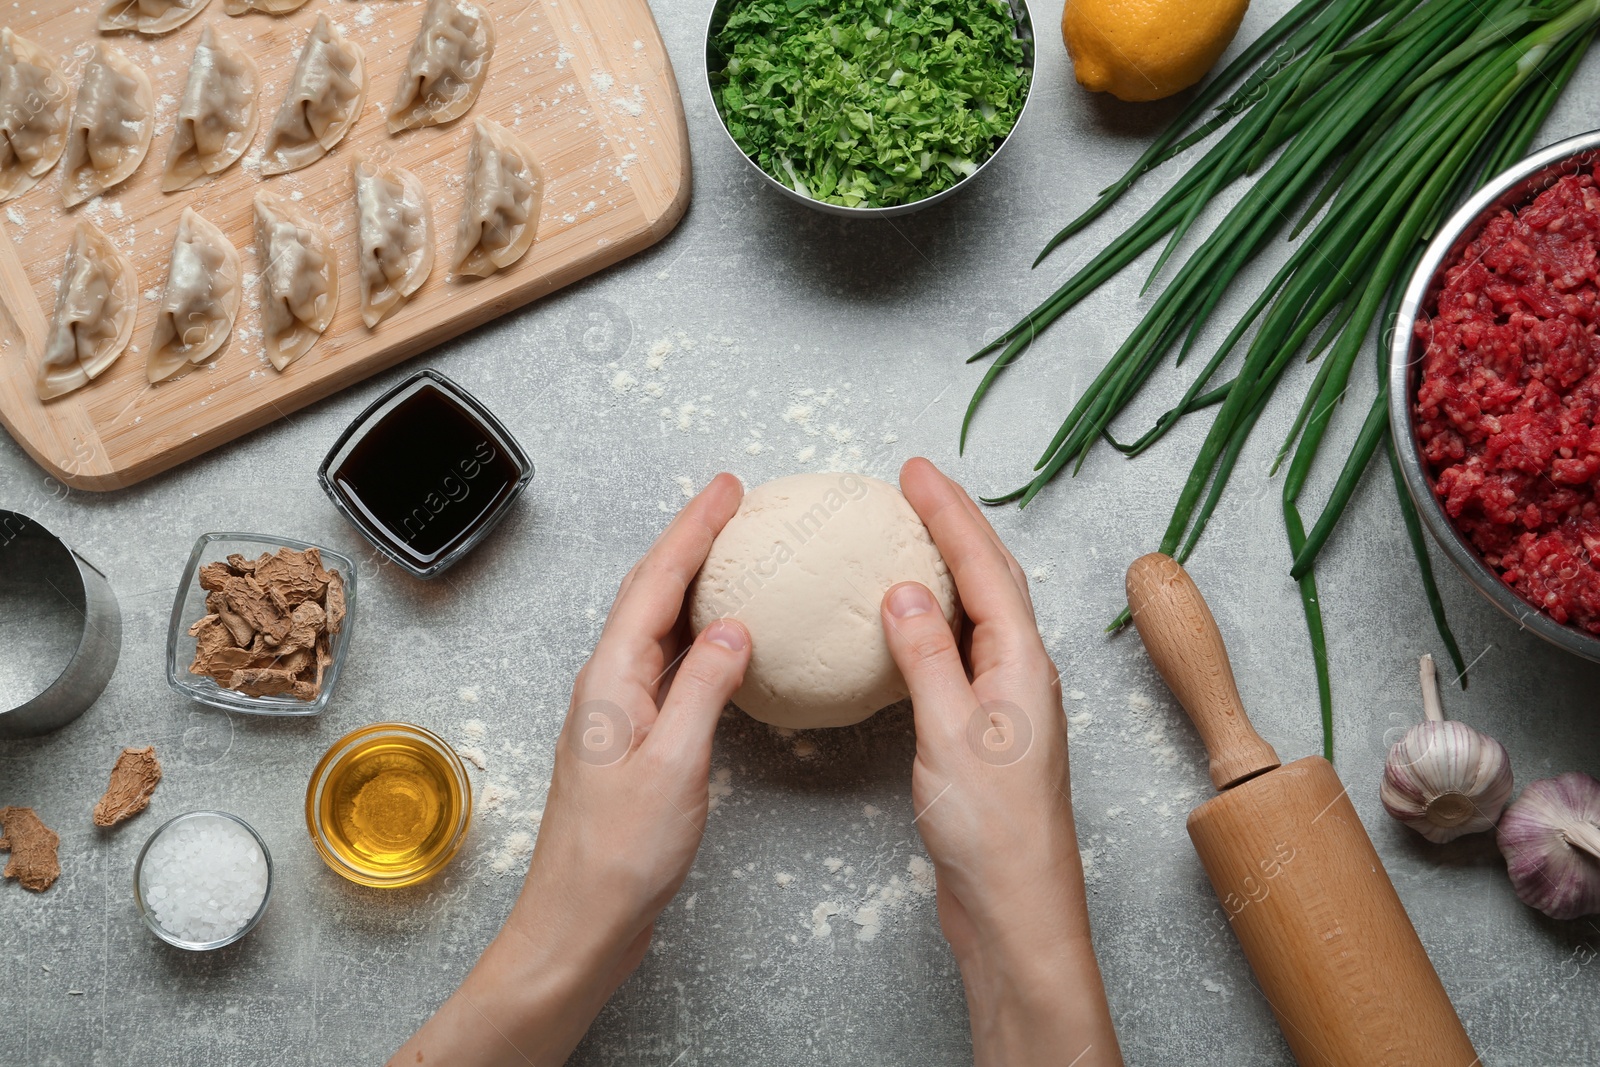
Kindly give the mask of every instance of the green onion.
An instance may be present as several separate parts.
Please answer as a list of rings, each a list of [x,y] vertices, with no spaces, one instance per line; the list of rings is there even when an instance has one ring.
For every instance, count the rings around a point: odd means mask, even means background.
[[[1328,498],[1307,529],[1301,497],[1370,331],[1379,325],[1378,368],[1385,366],[1398,296],[1435,228],[1460,198],[1524,154],[1600,27],[1600,0],[1303,0],[1209,84],[1128,172],[1046,244],[1040,260],[1107,210],[1147,172],[1217,134],[1217,140],[1152,206],[1027,316],[971,359],[996,354],[971,398],[960,432],[963,450],[989,389],[1055,320],[1162,240],[1166,241],[1147,286],[1172,262],[1179,263],[1144,316],[1069,411],[1025,484],[986,503],[1029,502],[1070,465],[1075,474],[1099,440],[1131,456],[1141,455],[1184,418],[1215,410],[1159,546],[1182,561],[1192,554],[1221,500],[1246,441],[1296,356],[1319,363],[1272,473],[1285,463],[1282,510],[1316,670],[1326,753],[1332,759],[1332,685],[1314,566],[1376,451],[1385,446],[1395,473],[1383,387],[1354,438]],[[1194,377],[1180,401],[1128,445],[1118,441],[1111,424],[1165,364],[1181,365],[1240,273],[1282,235],[1295,249]],[[1397,480],[1402,512],[1433,617],[1464,686],[1465,666],[1444,614],[1414,506]],[[1178,246],[1219,192],[1254,176],[1238,202],[1186,257]],[[1217,385],[1212,380],[1230,363],[1233,377]]]

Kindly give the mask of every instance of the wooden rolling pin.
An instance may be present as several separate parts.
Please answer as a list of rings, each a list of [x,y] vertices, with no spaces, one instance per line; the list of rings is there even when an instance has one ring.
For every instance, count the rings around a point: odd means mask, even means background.
[[[1470,1067],[1480,1061],[1337,775],[1325,759],[1313,755],[1281,767],[1275,751],[1252,728],[1241,702],[1221,634],[1200,592],[1181,566],[1163,554],[1139,558],[1128,571],[1127,590],[1133,619],[1153,663],[1192,719],[1209,752],[1211,777],[1220,794],[1191,812],[1187,831],[1292,1051],[1302,1067]]]

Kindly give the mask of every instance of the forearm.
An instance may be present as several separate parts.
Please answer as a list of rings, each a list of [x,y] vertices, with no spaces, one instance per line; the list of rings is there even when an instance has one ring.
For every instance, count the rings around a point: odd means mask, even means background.
[[[966,989],[977,1067],[1067,1067],[1120,1067],[1122,1061],[1088,927],[1087,907],[1081,893],[1055,892],[1038,901],[1017,900],[1000,926],[991,928],[958,958]]]
[[[561,951],[508,923],[457,990],[434,1015],[390,1060],[390,1067],[413,1067],[417,1064],[446,1064],[457,1067],[556,1067],[567,1059],[613,990],[620,953],[605,953],[592,948]]]
[[[1122,1060],[1092,946],[1086,937],[1075,941],[1036,942],[1019,955],[990,954],[961,963],[969,1010],[976,1067],[1120,1067]]]

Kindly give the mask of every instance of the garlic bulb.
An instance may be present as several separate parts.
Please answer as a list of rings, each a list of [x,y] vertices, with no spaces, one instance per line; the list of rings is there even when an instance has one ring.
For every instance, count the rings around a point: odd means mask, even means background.
[[[1497,840],[1517,895],[1525,903],[1556,919],[1570,919],[1600,912],[1600,782],[1578,771],[1530,783],[1500,819]]]
[[[1499,742],[1461,723],[1444,720],[1433,659],[1424,654],[1420,667],[1426,721],[1414,726],[1389,750],[1379,795],[1387,812],[1431,841],[1443,843],[1469,833],[1492,829],[1509,799],[1513,786],[1508,754]]]

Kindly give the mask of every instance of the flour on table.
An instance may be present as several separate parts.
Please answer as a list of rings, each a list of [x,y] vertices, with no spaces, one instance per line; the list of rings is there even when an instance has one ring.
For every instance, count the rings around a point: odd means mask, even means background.
[[[535,841],[533,835],[524,831],[515,831],[507,837],[491,859],[491,867],[496,873],[507,874],[524,870],[533,853]]]
[[[813,938],[825,938],[831,936],[833,929],[829,919],[840,914],[841,906],[838,901],[824,901],[817,904],[811,911],[811,933]]]
[[[1098,853],[1095,848],[1080,848],[1080,858],[1085,882],[1090,883],[1099,881],[1101,874],[1096,864]]]
[[[708,785],[708,811],[715,811],[722,801],[733,794],[733,788],[731,784],[732,772],[730,768],[723,767],[714,771]]]
[[[859,942],[871,942],[878,938],[888,920],[901,910],[924,902],[935,893],[935,878],[931,863],[919,855],[909,858],[905,876],[892,874],[885,884],[872,883],[867,886],[861,899],[853,904],[834,898],[818,902],[810,911],[810,928],[813,939],[829,938],[834,931],[830,918],[847,918],[854,929],[853,938]],[[837,857],[828,857],[822,865],[831,873],[841,873],[847,878],[853,869]]]

